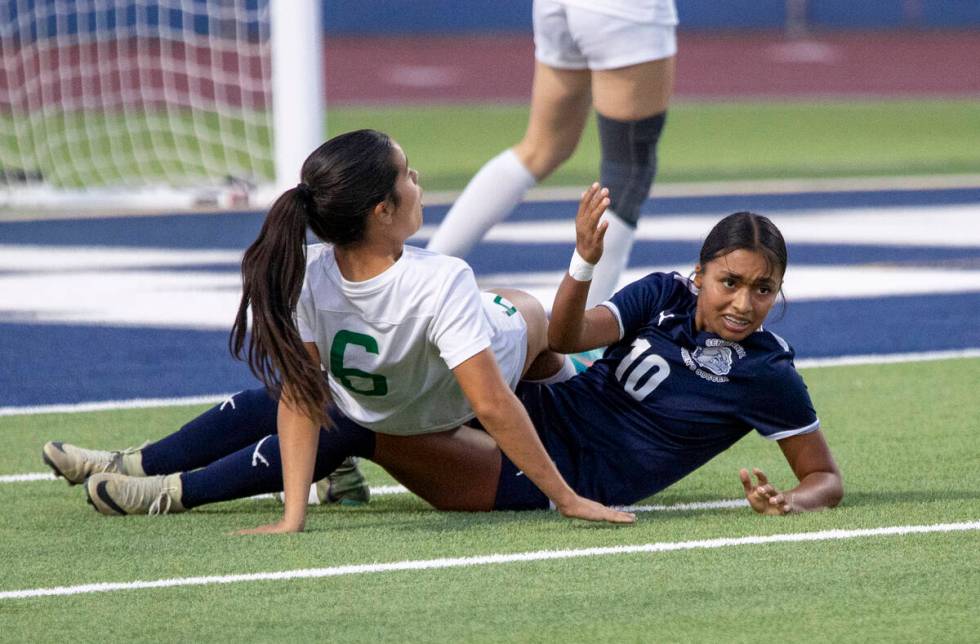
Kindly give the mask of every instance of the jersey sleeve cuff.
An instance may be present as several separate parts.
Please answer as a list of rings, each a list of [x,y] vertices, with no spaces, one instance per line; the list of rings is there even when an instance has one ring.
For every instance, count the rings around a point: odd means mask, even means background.
[[[470,344],[453,351],[451,354],[442,356],[448,368],[452,370],[464,362],[482,351],[491,347],[491,342],[487,339],[474,341]]]
[[[617,306],[612,301],[608,300],[599,304],[598,306],[602,306],[608,309],[612,313],[616,320],[619,328],[619,339],[622,339],[625,335],[625,331],[620,312]]]
[[[783,431],[772,434],[762,434],[767,439],[777,441],[785,439],[794,436],[811,433],[820,429],[820,422],[818,418],[811,424],[801,428]]]
[[[314,333],[305,320],[298,317],[294,317],[294,321],[302,342],[306,343],[315,342],[316,338]]]

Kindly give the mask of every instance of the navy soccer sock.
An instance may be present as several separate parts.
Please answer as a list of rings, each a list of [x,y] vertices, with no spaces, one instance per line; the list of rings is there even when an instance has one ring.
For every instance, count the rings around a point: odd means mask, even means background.
[[[264,387],[240,392],[192,420],[175,433],[145,447],[141,451],[143,469],[146,475],[167,474],[186,471],[201,467],[255,443],[264,437],[276,433],[277,403]]]
[[[282,491],[282,468],[278,435],[269,435],[256,442],[201,469],[181,474],[183,492],[181,503],[186,509],[204,504],[241,498],[258,494]],[[328,431],[321,428],[313,480],[318,480],[328,475],[348,456],[371,458],[374,452],[375,436],[373,432],[346,419],[342,419]]]

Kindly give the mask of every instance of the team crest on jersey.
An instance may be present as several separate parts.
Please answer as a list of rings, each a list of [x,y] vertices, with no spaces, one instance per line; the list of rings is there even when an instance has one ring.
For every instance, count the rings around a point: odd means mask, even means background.
[[[743,358],[746,354],[744,348],[737,343],[714,338],[710,338],[705,342],[705,346],[698,346],[693,353],[684,348],[681,349],[682,358],[687,367],[699,376],[709,381],[721,383],[729,381],[728,376],[736,358]]]
[[[703,368],[719,376],[725,376],[730,372],[733,361],[731,348],[725,347],[698,347],[692,355],[693,361]]]

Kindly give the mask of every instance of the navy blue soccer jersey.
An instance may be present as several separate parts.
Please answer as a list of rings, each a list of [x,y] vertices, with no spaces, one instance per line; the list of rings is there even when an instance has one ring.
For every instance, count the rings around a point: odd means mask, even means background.
[[[674,483],[721,452],[753,429],[773,440],[814,431],[820,426],[805,385],[793,364],[794,351],[776,334],[760,329],[738,344],[695,329],[696,294],[687,279],[677,274],[653,273],[621,290],[605,304],[620,321],[622,338],[586,371],[566,382],[548,386],[522,386],[519,392],[547,448],[572,486],[581,494],[607,504],[632,504]]]

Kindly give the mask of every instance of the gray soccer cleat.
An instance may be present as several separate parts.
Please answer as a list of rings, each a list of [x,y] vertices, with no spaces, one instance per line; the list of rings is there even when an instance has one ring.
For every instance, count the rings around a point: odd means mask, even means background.
[[[358,468],[358,459],[354,457],[347,457],[328,477],[316,482],[317,496],[321,504],[338,503],[345,506],[360,506],[368,503],[370,499],[370,488],[363,475]]]
[[[77,485],[93,474],[105,472],[143,476],[142,467],[136,464],[140,459],[138,453],[141,448],[132,448],[120,451],[91,450],[60,442],[47,442],[42,449],[42,459],[57,475],[66,479],[70,485]]]
[[[126,515],[130,514],[153,515],[184,512],[184,508],[181,504],[182,494],[182,484],[179,474],[162,475],[147,477],[136,477],[113,473],[97,473],[85,480],[85,490],[90,504],[99,512],[106,515]]]

